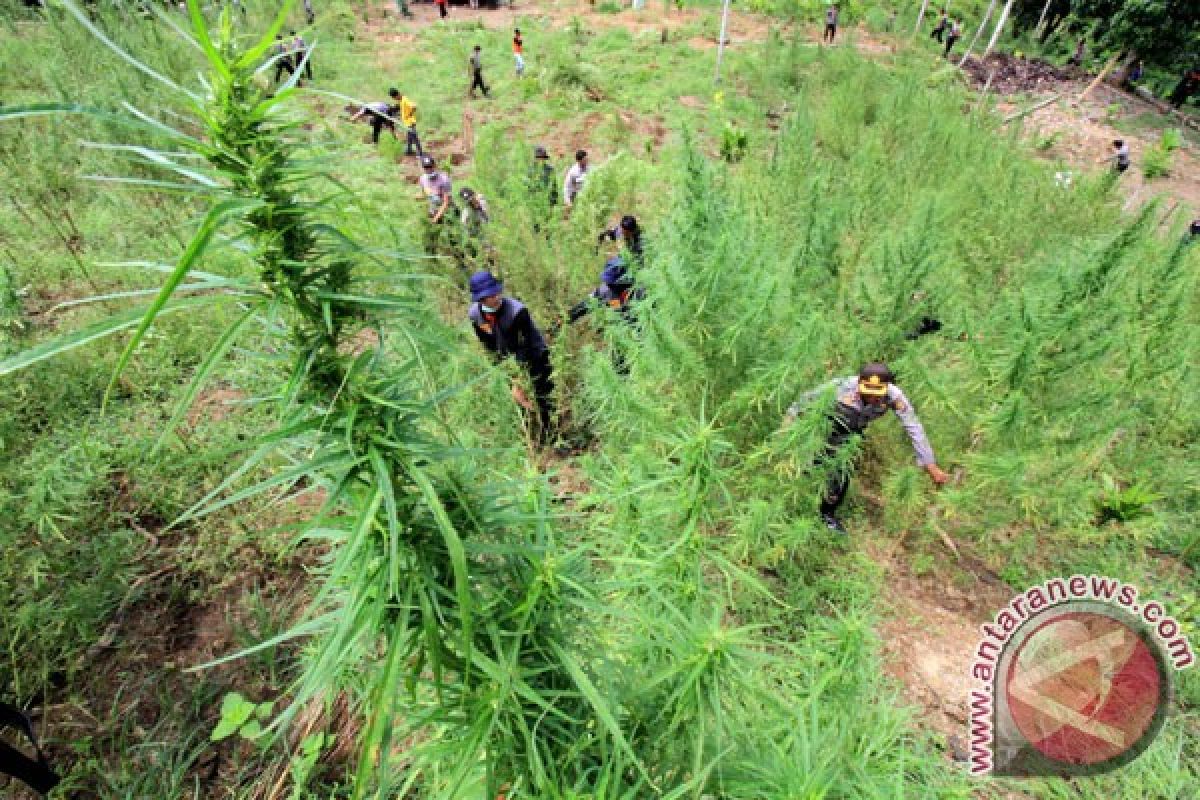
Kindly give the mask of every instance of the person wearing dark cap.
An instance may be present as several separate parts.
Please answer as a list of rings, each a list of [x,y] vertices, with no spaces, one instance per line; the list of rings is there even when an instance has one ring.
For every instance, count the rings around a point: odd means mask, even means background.
[[[580,148],[575,155],[575,163],[569,169],[565,178],[563,192],[565,204],[568,209],[572,207],[576,198],[583,188],[589,172],[588,153]]]
[[[618,255],[608,259],[600,276],[601,285],[590,293],[588,297],[571,307],[566,318],[567,324],[572,324],[587,315],[597,306],[606,306],[616,313],[622,321],[636,328],[633,310],[635,304],[644,297],[644,291],[639,288],[635,288],[633,278],[628,272],[624,260]],[[619,349],[613,349],[612,354],[614,367],[618,375],[627,375],[629,371],[627,362]]]
[[[943,485],[949,478],[939,467],[923,427],[907,397],[894,382],[894,376],[884,363],[868,363],[855,375],[837,379],[823,387],[805,394],[788,409],[784,424],[789,424],[815,399],[830,388],[834,388],[834,407],[828,411],[832,427],[823,452],[817,461],[818,466],[831,463],[846,444],[862,436],[869,424],[892,410],[899,419],[912,444],[918,465],[924,468],[936,485]],[[850,474],[848,470],[836,470],[829,478],[820,503],[820,514],[827,527],[838,533],[846,533],[836,514],[848,490]]]
[[[525,65],[523,54],[523,38],[520,29],[514,29],[512,46],[514,55],[516,76],[519,78],[524,75]]]
[[[290,46],[290,42],[285,42],[281,34],[276,34],[274,43],[271,48],[271,54],[275,59],[275,64],[274,83],[280,82],[284,72],[290,75],[294,72],[294,68]]]
[[[544,146],[539,145],[534,148],[534,162],[531,166],[528,183],[530,193],[536,196],[545,197],[551,207],[556,206],[558,201],[558,190],[554,167],[550,162],[550,155]]]
[[[541,332],[534,323],[528,309],[519,301],[504,295],[503,285],[490,271],[479,271],[470,276],[469,285],[472,300],[468,313],[474,332],[483,347],[499,359],[511,356],[528,372],[533,387],[538,423],[536,436],[540,443],[547,443],[552,435],[554,410],[552,394],[554,386],[549,351]],[[519,385],[514,384],[512,390],[515,401],[528,411],[533,412],[534,406]]]
[[[644,251],[642,231],[634,215],[623,215],[618,225],[604,231],[598,237],[601,244],[606,240],[614,242],[627,251],[637,264],[641,266],[644,260]]]

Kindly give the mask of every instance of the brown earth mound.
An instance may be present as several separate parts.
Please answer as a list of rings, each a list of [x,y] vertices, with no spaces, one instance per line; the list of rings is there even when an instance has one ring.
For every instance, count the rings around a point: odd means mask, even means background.
[[[993,74],[990,91],[1001,94],[1013,94],[1025,92],[1039,92],[1052,90],[1065,81],[1069,81],[1077,77],[1072,71],[1061,69],[1043,61],[1015,57],[1009,54],[993,53],[983,60],[973,57],[961,65],[973,84],[981,87],[987,83],[989,75]]]

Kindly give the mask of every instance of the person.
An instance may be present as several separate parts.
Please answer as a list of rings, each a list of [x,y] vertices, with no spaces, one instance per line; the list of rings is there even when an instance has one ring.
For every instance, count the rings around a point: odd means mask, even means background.
[[[530,169],[529,180],[529,189],[532,194],[539,194],[545,196],[550,207],[556,206],[558,201],[558,190],[554,167],[550,162],[550,157],[546,147],[539,145],[534,147],[534,162]]]
[[[1077,42],[1076,48],[1072,55],[1068,60],[1068,64],[1080,67],[1082,66],[1086,50],[1086,37],[1081,36]]]
[[[1187,102],[1190,97],[1200,91],[1200,65],[1185,72],[1167,100],[1174,108],[1179,109]]]
[[[829,6],[826,13],[826,22],[822,40],[827,42],[832,44],[835,38],[839,14],[839,8],[836,3]]]
[[[469,286],[472,302],[467,312],[475,334],[482,346],[500,360],[512,356],[526,370],[532,382],[537,410],[537,441],[544,444],[552,437],[554,408],[552,394],[554,386],[549,351],[541,332],[533,321],[528,309],[516,299],[505,296],[502,283],[489,271],[480,271],[470,275]],[[525,409],[532,412],[533,408],[522,388],[516,383],[512,388],[513,398]]]
[[[575,163],[569,168],[564,182],[563,191],[565,205],[569,210],[573,205],[575,200],[583,188],[589,172],[588,155],[585,150],[579,149],[575,155]]]
[[[951,23],[950,28],[945,41],[944,58],[949,58],[949,54],[956,43],[960,38],[962,32],[960,20],[954,19]]]
[[[1114,155],[1100,159],[1100,164],[1109,161],[1114,161],[1114,168],[1117,173],[1122,173],[1128,169],[1131,164],[1130,149],[1127,143],[1124,140],[1118,139],[1111,142],[1114,149]]]
[[[890,10],[886,25],[886,32],[890,33],[894,32],[898,13],[898,11],[894,8]]]
[[[401,16],[407,19],[412,19],[414,16],[408,6],[408,0],[396,0],[397,5]]]
[[[299,70],[303,63],[304,69],[304,77],[311,82],[312,78],[312,68],[311,57],[308,57],[308,50],[307,45],[302,36],[293,31],[290,33],[293,37],[291,45],[292,57],[294,69]]]
[[[630,253],[640,267],[644,261],[644,252],[642,232],[636,218],[632,215],[624,215],[616,226],[601,233],[598,238],[600,244],[606,240],[617,243]]]
[[[481,48],[479,45],[475,45],[469,60],[469,63],[472,80],[469,92],[470,97],[474,98],[476,89],[481,89],[485,97],[489,97],[489,90],[483,80],[482,71]]]
[[[515,62],[515,71],[518,78],[523,76],[525,67],[525,63],[523,57],[523,38],[520,29],[514,29],[513,44],[512,43]]]
[[[275,66],[274,82],[279,84],[285,71],[289,75],[293,74],[294,70],[291,52],[289,43],[284,41],[281,34],[276,34],[274,43],[271,49],[272,56],[276,59]]]
[[[845,446],[862,435],[871,422],[883,416],[891,409],[898,417],[912,444],[918,465],[924,468],[936,485],[943,485],[949,478],[940,468],[919,418],[905,394],[894,382],[894,377],[886,364],[876,362],[863,365],[858,374],[837,379],[826,386],[835,387],[835,404],[828,412],[832,425],[826,444],[817,464],[829,464]],[[836,514],[845,498],[849,485],[849,471],[837,470],[829,478],[823,492],[820,504],[821,518],[828,528],[840,534],[846,533]],[[785,424],[791,424],[807,405],[828,387],[823,387],[804,395],[788,409]]]
[[[1131,84],[1135,84],[1143,78],[1144,74],[1144,65],[1143,61],[1139,59],[1133,66],[1129,72],[1127,78],[1127,82]]]
[[[405,155],[416,155],[420,158],[424,156],[417,129],[417,105],[406,95],[402,95],[394,88],[389,91],[389,95],[397,102],[402,125],[406,128],[406,148]]]
[[[491,220],[486,200],[482,194],[468,187],[464,187],[458,191],[463,204],[460,217],[462,229],[461,248],[459,255],[460,263],[476,262],[482,253],[486,253],[491,264],[491,252],[484,234],[484,228]]]
[[[943,35],[946,31],[949,20],[947,10],[943,8],[936,26],[932,31],[930,36],[941,44],[943,41]]]
[[[1200,244],[1200,216],[1191,222],[1188,230],[1184,236],[1184,244],[1190,247],[1194,245]]]
[[[644,292],[640,289],[635,289],[633,279],[628,273],[625,262],[620,255],[609,258],[600,276],[601,285],[586,298],[570,308],[567,315],[567,324],[572,324],[588,314],[597,305],[603,305],[615,310],[625,322],[632,322],[632,304],[644,297]]]
[[[446,173],[437,169],[436,162],[431,156],[421,156],[422,175],[419,182],[428,204],[428,219],[431,226],[427,229],[426,248],[431,253],[437,250],[440,226],[449,214],[453,214],[453,191],[451,179]]]
[[[447,0],[434,0],[434,3],[437,5],[439,14],[441,19],[445,19],[448,15],[447,6]]]
[[[351,123],[367,117],[372,128],[372,143],[378,145],[381,131],[386,128],[397,142],[398,138],[395,128],[395,118],[399,111],[399,106],[380,101],[364,104],[351,118]],[[397,90],[393,88],[389,92],[389,96],[394,97]]]
[[[307,25],[312,26],[315,22],[315,15],[312,3],[312,0],[303,0],[303,5],[306,15],[307,21]]]

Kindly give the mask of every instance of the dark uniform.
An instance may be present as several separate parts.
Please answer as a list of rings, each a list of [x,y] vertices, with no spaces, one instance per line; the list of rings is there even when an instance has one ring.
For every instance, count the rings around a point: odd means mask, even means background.
[[[514,357],[529,373],[533,386],[539,417],[539,439],[545,441],[552,431],[553,405],[552,393],[554,388],[549,351],[541,332],[533,322],[528,309],[516,299],[504,297],[498,309],[492,313],[484,311],[480,302],[473,302],[467,310],[474,332],[481,344],[498,358]]]

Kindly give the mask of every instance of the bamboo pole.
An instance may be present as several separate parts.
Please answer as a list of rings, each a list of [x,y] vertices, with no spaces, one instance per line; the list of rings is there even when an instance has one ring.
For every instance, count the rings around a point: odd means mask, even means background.
[[[914,36],[919,32],[928,6],[928,0],[922,0],[922,4],[918,15],[914,29]]]
[[[722,59],[725,46],[730,5],[732,0],[724,0],[716,61],[714,84],[719,84]]]
[[[1010,122],[1028,115],[1060,99],[1060,94],[1055,94],[1049,98],[1027,109],[1015,113],[1008,116],[1003,119],[1002,124],[1007,124]]]
[[[1119,58],[1119,54],[1110,58],[1106,65],[1096,77],[1080,95],[1075,103],[1082,103],[1095,88],[1098,85],[1104,80],[1116,64]]]
[[[986,28],[987,24],[990,20],[996,4],[996,0],[991,0],[987,8],[979,26],[966,52],[959,63],[960,67],[969,59],[982,33]]]
[[[1014,0],[1006,0],[1005,5],[994,29],[989,42],[984,52],[983,57],[985,59],[995,47],[1006,24],[1013,5]]]

